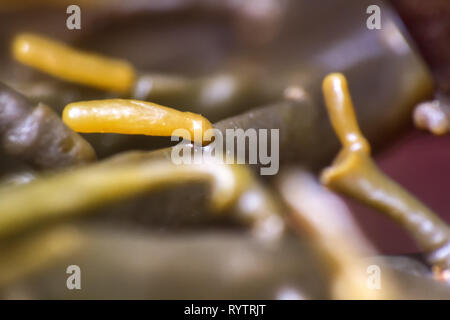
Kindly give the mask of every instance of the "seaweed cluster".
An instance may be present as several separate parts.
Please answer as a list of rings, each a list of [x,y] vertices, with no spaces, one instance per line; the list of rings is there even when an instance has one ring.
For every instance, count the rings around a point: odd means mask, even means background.
[[[370,155],[387,146],[408,126],[414,107],[433,96],[433,79],[393,9],[382,1],[348,1],[344,11],[338,1],[263,1],[223,1],[213,6],[207,0],[172,2],[153,1],[149,4],[130,0],[127,11],[117,2],[82,3],[88,20],[75,38],[67,29],[59,33],[54,27],[62,17],[59,5],[48,5],[44,13],[35,8],[9,7],[17,21],[33,11],[36,21],[47,15],[49,19],[33,32],[11,22],[0,80],[0,120],[0,296],[7,298],[317,298],[352,299],[450,298],[450,229],[438,215],[382,172]],[[192,155],[215,147],[220,134],[226,135],[228,129],[279,129],[280,172],[273,176],[260,176],[261,163],[252,165],[224,162],[176,164],[170,159],[175,146],[169,137],[180,128],[184,151]],[[420,257],[381,257],[361,231],[339,193],[373,207],[406,229],[421,250]],[[373,2],[383,9],[383,30],[367,30],[362,13]],[[74,263],[83,271],[83,290],[67,290],[65,269]],[[374,265],[382,271],[382,286],[372,288],[367,282]],[[234,144],[221,146],[223,157],[235,159]],[[416,121],[428,124],[429,118],[416,109]],[[215,136],[205,137],[207,129],[215,129]]]

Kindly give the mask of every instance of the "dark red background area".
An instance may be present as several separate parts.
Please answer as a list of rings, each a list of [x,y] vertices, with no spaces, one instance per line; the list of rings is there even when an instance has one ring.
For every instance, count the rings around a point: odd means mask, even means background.
[[[422,55],[425,59],[433,72],[436,82],[436,86],[439,91],[450,95],[450,0],[390,0],[392,4],[398,12],[416,43]]]
[[[411,130],[388,148],[375,157],[381,169],[388,175],[399,183],[443,218],[450,223],[450,134],[442,136],[434,136],[427,132],[416,130]],[[393,254],[417,252],[418,250],[414,243],[404,230],[379,212],[358,204],[351,200],[346,200],[362,228],[381,253]]]

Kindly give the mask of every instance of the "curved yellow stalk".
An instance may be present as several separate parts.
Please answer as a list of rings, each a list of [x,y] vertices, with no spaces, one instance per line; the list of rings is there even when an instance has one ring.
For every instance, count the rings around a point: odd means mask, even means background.
[[[25,33],[19,35],[14,38],[12,46],[12,51],[14,58],[22,63],[33,67],[65,80],[92,86],[103,89],[123,93],[127,93],[133,88],[135,81],[136,73],[132,65],[123,60],[104,57],[99,55],[80,51],[72,48],[64,44],[39,35]]]
[[[204,140],[204,133],[208,130],[213,128],[212,124],[205,118],[200,115],[188,112],[183,112],[153,103],[135,100],[115,99],[108,100],[98,100],[72,103],[66,106],[62,116],[64,122],[72,129],[79,132],[90,133],[95,132],[129,134],[139,134],[155,136],[169,136],[176,135],[188,140],[194,141],[199,144],[206,144],[212,141]]]
[[[323,80],[323,91],[330,119],[343,146],[332,166],[324,170],[321,177],[322,183],[331,188],[355,198],[362,202],[383,212],[406,228],[415,239],[419,245],[427,254],[428,262],[444,270],[450,268],[450,232],[448,226],[433,212],[396,183],[380,171],[370,156],[370,148],[366,140],[361,133],[356,120],[348,91],[345,77],[341,74],[330,74]]]
[[[39,222],[54,219],[61,219],[76,213],[84,213],[97,206],[103,204],[126,199],[146,191],[158,189],[185,182],[200,181],[210,182],[212,186],[211,202],[213,210],[220,211],[233,204],[237,198],[250,183],[251,179],[250,173],[244,167],[236,165],[225,165],[206,163],[199,165],[174,165],[171,161],[150,159],[141,162],[117,165],[102,163],[38,179],[28,184],[0,191],[0,236],[12,234],[21,229]]]
[[[333,73],[326,77],[323,82],[323,92],[329,115],[332,125],[344,148],[352,151],[356,151],[360,150],[367,153],[370,153],[370,145],[364,137],[361,132],[358,125],[355,114],[352,101],[348,90],[348,86],[344,75],[337,73]]]

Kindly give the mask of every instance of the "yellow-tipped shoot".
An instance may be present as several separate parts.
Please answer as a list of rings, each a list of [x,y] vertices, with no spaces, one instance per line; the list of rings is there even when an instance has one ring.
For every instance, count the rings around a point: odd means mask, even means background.
[[[321,177],[322,183],[332,189],[350,196],[362,202],[383,212],[406,228],[426,253],[428,262],[435,266],[439,266],[442,271],[450,268],[450,232],[448,226],[432,211],[399,185],[380,171],[370,156],[370,147],[360,130],[353,109],[346,79],[342,74],[334,73],[327,76],[323,82],[323,93],[331,122],[342,144],[342,149],[331,167],[324,170]]]
[[[189,112],[183,112],[153,103],[143,101],[122,99],[110,99],[108,100],[97,100],[71,103],[65,107],[62,117],[65,124],[77,132],[90,133],[96,132],[101,133],[138,134],[154,136],[169,136],[176,135],[188,140],[194,141],[198,144],[207,144],[212,141],[206,139],[204,133],[208,130],[213,129],[212,123],[201,115]]]
[[[30,66],[59,78],[69,81],[95,87],[106,90],[122,93],[127,93],[131,91],[134,85],[136,77],[136,72],[131,64],[123,60],[104,57],[100,55],[81,51],[70,47],[63,43],[41,36],[33,34],[24,33],[16,36],[13,41],[12,48],[13,57],[20,62],[26,65]]]

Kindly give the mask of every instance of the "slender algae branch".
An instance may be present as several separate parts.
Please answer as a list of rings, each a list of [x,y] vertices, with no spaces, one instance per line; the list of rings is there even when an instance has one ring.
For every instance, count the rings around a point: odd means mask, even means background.
[[[364,203],[381,211],[396,221],[405,228],[425,252],[428,263],[434,267],[436,271],[444,271],[450,269],[450,232],[447,224],[440,219],[436,214],[379,170],[370,156],[370,145],[360,131],[354,112],[353,107],[346,80],[343,74],[336,73],[328,75],[323,81],[323,92],[331,123],[342,144],[342,148],[331,167],[324,170],[321,176],[322,183],[332,189],[352,197]]]
[[[398,298],[399,291],[393,277],[387,270],[383,270],[383,286],[378,290],[374,290],[367,286],[367,264],[363,260],[376,252],[375,251],[356,225],[347,206],[336,195],[319,184],[312,174],[299,169],[292,169],[282,173],[278,181],[279,189],[282,197],[287,204],[296,229],[308,238],[315,248],[327,269],[329,275],[331,279],[331,293],[334,299],[387,299]]]

